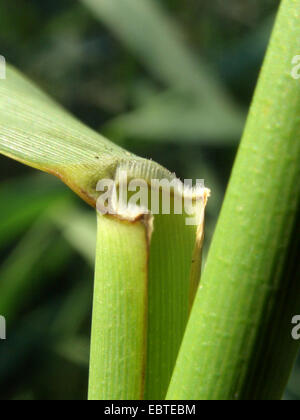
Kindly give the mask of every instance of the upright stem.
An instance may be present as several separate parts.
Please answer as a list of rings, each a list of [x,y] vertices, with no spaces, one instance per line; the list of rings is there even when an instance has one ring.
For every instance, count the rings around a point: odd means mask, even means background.
[[[147,227],[142,220],[135,222],[122,221],[112,217],[104,217],[98,213],[98,233],[96,257],[96,267],[91,346],[89,392],[89,400],[135,400],[143,398],[145,373],[146,351],[147,298],[148,268],[148,242]]]
[[[300,343],[291,339],[291,319],[300,304],[299,259],[296,251],[299,246],[299,228],[297,217],[300,200],[300,82],[291,76],[293,57],[299,54],[300,24],[300,0],[283,0],[271,42],[257,89],[224,204],[209,255],[203,278],[190,319],[168,393],[167,399],[277,399],[281,396]]]

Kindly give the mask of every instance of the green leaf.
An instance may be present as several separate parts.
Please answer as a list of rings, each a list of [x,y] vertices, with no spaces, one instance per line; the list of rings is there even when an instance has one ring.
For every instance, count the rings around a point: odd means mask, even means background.
[[[6,80],[0,82],[0,153],[33,167],[50,173],[59,177],[72,189],[87,202],[94,206],[97,197],[96,186],[99,179],[113,177],[115,169],[121,160],[128,160],[132,155],[110,142],[81,123],[64,110],[19,73],[10,66],[7,66]]]

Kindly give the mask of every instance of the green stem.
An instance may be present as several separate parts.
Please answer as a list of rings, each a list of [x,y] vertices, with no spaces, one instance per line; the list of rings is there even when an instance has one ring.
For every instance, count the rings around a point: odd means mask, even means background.
[[[122,221],[111,217],[104,217],[98,213],[98,229],[94,299],[91,346],[89,394],[89,400],[136,400],[142,398],[144,390],[146,351],[146,334],[148,266],[148,242],[147,227],[142,220],[135,222]]]
[[[199,290],[183,342],[168,393],[167,399],[276,399],[281,397],[300,342],[291,339],[291,317],[300,306],[300,282],[296,280],[299,267],[295,250],[299,244],[299,236],[297,216],[300,200],[299,178],[300,174],[300,83],[291,76],[293,57],[299,53],[300,25],[300,0],[283,0],[257,89],[224,204],[209,255],[201,286]]]

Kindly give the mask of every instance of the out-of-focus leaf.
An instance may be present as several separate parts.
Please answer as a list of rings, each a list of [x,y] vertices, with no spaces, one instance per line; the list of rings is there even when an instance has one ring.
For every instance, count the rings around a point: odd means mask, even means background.
[[[241,133],[244,121],[244,114],[232,101],[216,75],[211,68],[192,52],[183,41],[178,29],[156,1],[148,0],[82,0],[121,40],[125,45],[133,51],[150,71],[170,88],[185,95],[189,95],[189,100],[184,95],[181,101],[168,98],[158,98],[153,105],[117,120],[117,127],[127,135],[141,136],[147,139],[171,138],[184,141],[191,138],[195,141],[201,139],[216,139],[220,142],[223,134],[225,141],[238,139]]]
[[[65,238],[70,244],[76,250],[94,267],[96,243],[96,231],[97,233],[96,219],[93,213],[86,211],[82,211],[78,209],[68,207],[64,212],[53,212],[51,216],[52,219],[61,230]]]
[[[93,273],[90,273],[90,278],[89,277],[89,273],[84,272],[84,281],[80,281],[68,294],[65,298],[57,312],[52,326],[51,328],[55,334],[58,334],[65,339],[68,335],[69,338],[77,334],[85,319],[90,315],[92,307],[93,281],[92,283]]]
[[[25,236],[5,261],[0,268],[0,313],[6,317],[7,321],[11,322],[17,313],[45,287],[45,283],[49,278],[54,279],[61,268],[69,259],[71,252],[69,245],[63,239],[58,237],[53,228],[48,220],[44,218],[38,221]]]
[[[55,351],[60,355],[69,361],[76,364],[81,365],[88,367],[89,357],[89,353],[90,347],[88,338],[79,336],[68,339],[62,341],[55,346]]]
[[[184,143],[188,142],[219,145],[230,144],[237,142],[241,134],[244,124],[244,119],[234,113],[228,113],[226,109],[215,105],[213,101],[205,102],[198,98],[192,98],[187,95],[183,95],[176,92],[171,92],[156,97],[145,105],[129,113],[116,118],[109,123],[106,127],[107,133],[117,139],[124,137],[141,139],[153,142],[175,142]]]
[[[67,202],[70,197],[68,190],[56,179],[43,174],[39,174],[22,178],[20,177],[10,181],[2,182],[0,186],[0,247],[8,243],[21,233],[44,211],[51,206],[61,202]]]
[[[223,99],[222,87],[211,73],[211,69],[192,53],[183,41],[179,30],[159,5],[157,1],[147,0],[82,0],[95,14],[102,21],[115,33],[128,48],[135,52],[152,73],[169,86],[183,91],[198,92],[205,99],[209,99],[212,92]]]

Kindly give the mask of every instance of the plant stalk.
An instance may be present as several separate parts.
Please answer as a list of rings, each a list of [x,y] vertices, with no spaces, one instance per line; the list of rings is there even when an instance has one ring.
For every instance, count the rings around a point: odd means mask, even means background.
[[[300,307],[299,259],[296,254],[299,249],[299,220],[298,215],[300,199],[299,177],[300,171],[300,83],[291,74],[293,57],[299,53],[300,25],[300,0],[283,0],[258,85],[219,221],[210,250],[206,267],[183,342],[166,399],[232,400],[245,399],[280,399],[300,344],[291,337],[291,318]]]
[[[116,218],[103,216],[98,213],[98,230],[96,258],[95,283],[92,328],[90,366],[89,400],[137,400],[143,398],[145,373],[146,351],[148,273],[148,228],[143,220],[132,222],[122,221]]]

